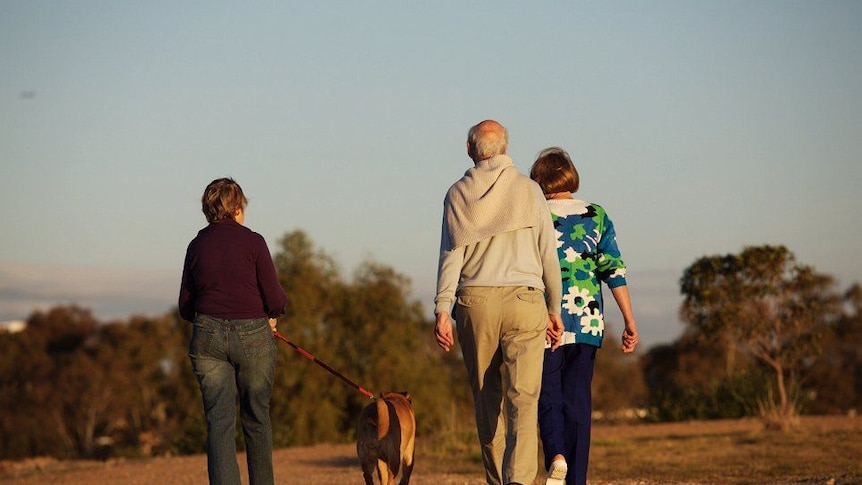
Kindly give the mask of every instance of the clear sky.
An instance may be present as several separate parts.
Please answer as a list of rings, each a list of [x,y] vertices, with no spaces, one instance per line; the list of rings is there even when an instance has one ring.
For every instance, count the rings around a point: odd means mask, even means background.
[[[862,201],[862,1],[698,1],[412,2],[0,1],[0,320],[24,319],[35,309],[74,301],[106,319],[167,312],[175,303],[185,246],[205,222],[198,203],[205,185],[215,177],[234,176],[251,199],[245,223],[264,236],[274,252],[282,234],[299,228],[341,265],[346,279],[363,259],[385,263],[411,278],[414,294],[431,314],[444,192],[471,165],[463,145],[470,125],[493,117],[509,128],[511,156],[525,172],[540,149],[556,144],[569,150],[581,174],[580,198],[603,204],[616,225],[642,340],[647,345],[673,340],[680,333],[678,281],[684,269],[700,256],[740,252],[747,245],[784,244],[804,263],[837,277],[840,289],[862,279]],[[611,312],[607,318],[620,329],[620,320]]]

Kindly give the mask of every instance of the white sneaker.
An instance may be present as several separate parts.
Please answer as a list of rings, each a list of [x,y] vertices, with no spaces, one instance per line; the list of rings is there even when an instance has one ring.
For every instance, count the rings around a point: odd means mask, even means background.
[[[567,472],[567,463],[563,460],[553,461],[549,469],[545,483],[545,485],[565,485],[565,479]]]

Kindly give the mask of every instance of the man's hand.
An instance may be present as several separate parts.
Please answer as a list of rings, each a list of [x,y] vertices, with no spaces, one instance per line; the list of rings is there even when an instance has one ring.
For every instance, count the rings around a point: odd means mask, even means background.
[[[447,311],[436,314],[436,319],[435,334],[438,346],[445,351],[448,352],[454,343],[453,332],[453,323]]]
[[[553,314],[549,314],[549,320],[546,338],[546,342],[550,343],[552,352],[556,350],[562,343],[564,331],[564,326],[560,315]]]
[[[268,321],[271,328],[272,332],[276,332],[277,321],[278,320],[274,318],[270,318]]]

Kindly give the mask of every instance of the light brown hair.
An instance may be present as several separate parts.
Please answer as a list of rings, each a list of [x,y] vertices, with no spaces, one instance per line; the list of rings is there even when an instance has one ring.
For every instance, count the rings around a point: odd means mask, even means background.
[[[231,178],[219,178],[211,182],[206,188],[201,200],[202,206],[202,210],[208,222],[213,223],[228,219],[233,219],[237,210],[244,210],[247,205],[248,201],[244,195],[240,185]]]
[[[545,194],[550,194],[564,192],[577,192],[579,185],[579,175],[569,155],[562,149],[558,147],[550,147],[540,152],[530,171],[530,178],[538,183]]]

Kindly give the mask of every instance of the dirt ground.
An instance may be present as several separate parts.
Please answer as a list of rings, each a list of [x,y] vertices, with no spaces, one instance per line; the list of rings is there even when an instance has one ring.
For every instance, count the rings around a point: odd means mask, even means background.
[[[106,462],[61,462],[50,459],[36,459],[19,462],[17,471],[10,463],[6,465],[7,470],[0,469],[0,483],[11,485],[81,485],[104,484],[143,485],[195,485],[207,483],[206,459],[205,455],[158,458],[143,460],[113,460]],[[275,450],[274,455],[276,483],[286,485],[300,484],[317,485],[344,484],[364,484],[356,456],[355,445],[320,445],[312,447]],[[479,485],[484,483],[479,468],[473,476],[440,474],[424,468],[418,463],[410,484],[421,485]],[[244,457],[241,453],[239,457],[242,472],[245,473]],[[243,477],[243,484],[247,484],[247,477]]]
[[[142,460],[113,460],[106,462],[94,462],[82,461],[62,462],[52,459],[40,458],[19,462],[17,468],[7,463],[4,469],[0,467],[0,482],[4,485],[91,485],[95,484],[128,485],[193,485],[207,484],[206,459],[204,455],[181,457],[157,458]],[[354,445],[319,445],[313,447],[276,450],[274,454],[276,484],[281,485],[364,485]],[[438,473],[422,466],[421,461],[417,460],[416,468],[410,481],[411,485],[485,485],[480,464],[476,464],[476,472],[471,474],[451,473]],[[615,482],[613,485],[649,485],[647,481]],[[239,457],[242,473],[246,471],[242,453]],[[243,484],[247,485],[247,477],[243,477]],[[600,482],[604,485],[612,485],[612,482]]]
[[[166,485],[207,484],[206,455],[164,457],[138,460],[80,461],[60,461],[48,458],[37,458],[15,462],[0,462],[0,483],[7,485],[83,485],[100,484],[145,485]],[[350,443],[275,450],[274,455],[276,483],[284,485],[304,484],[311,485],[350,484],[364,485],[354,446]],[[727,420],[713,422],[624,425],[598,425],[593,428],[593,443],[621,438],[632,439],[642,436],[662,436],[677,437],[692,434],[708,434],[753,430],[759,426],[756,420]],[[416,468],[410,483],[414,485],[480,485],[484,483],[480,464],[467,461],[453,467],[435,466],[430,459],[424,463],[421,451],[417,451]],[[780,483],[838,485],[861,483],[858,475],[844,477],[790,478]],[[589,485],[656,485],[660,482],[648,480],[608,481],[593,476]],[[827,418],[819,418],[812,425],[826,429],[847,424]],[[674,482],[674,485],[696,485],[708,482]],[[853,419],[852,426],[859,430],[861,421]],[[239,461],[244,474],[244,455],[239,455]],[[457,472],[440,472],[443,467],[457,470]]]

